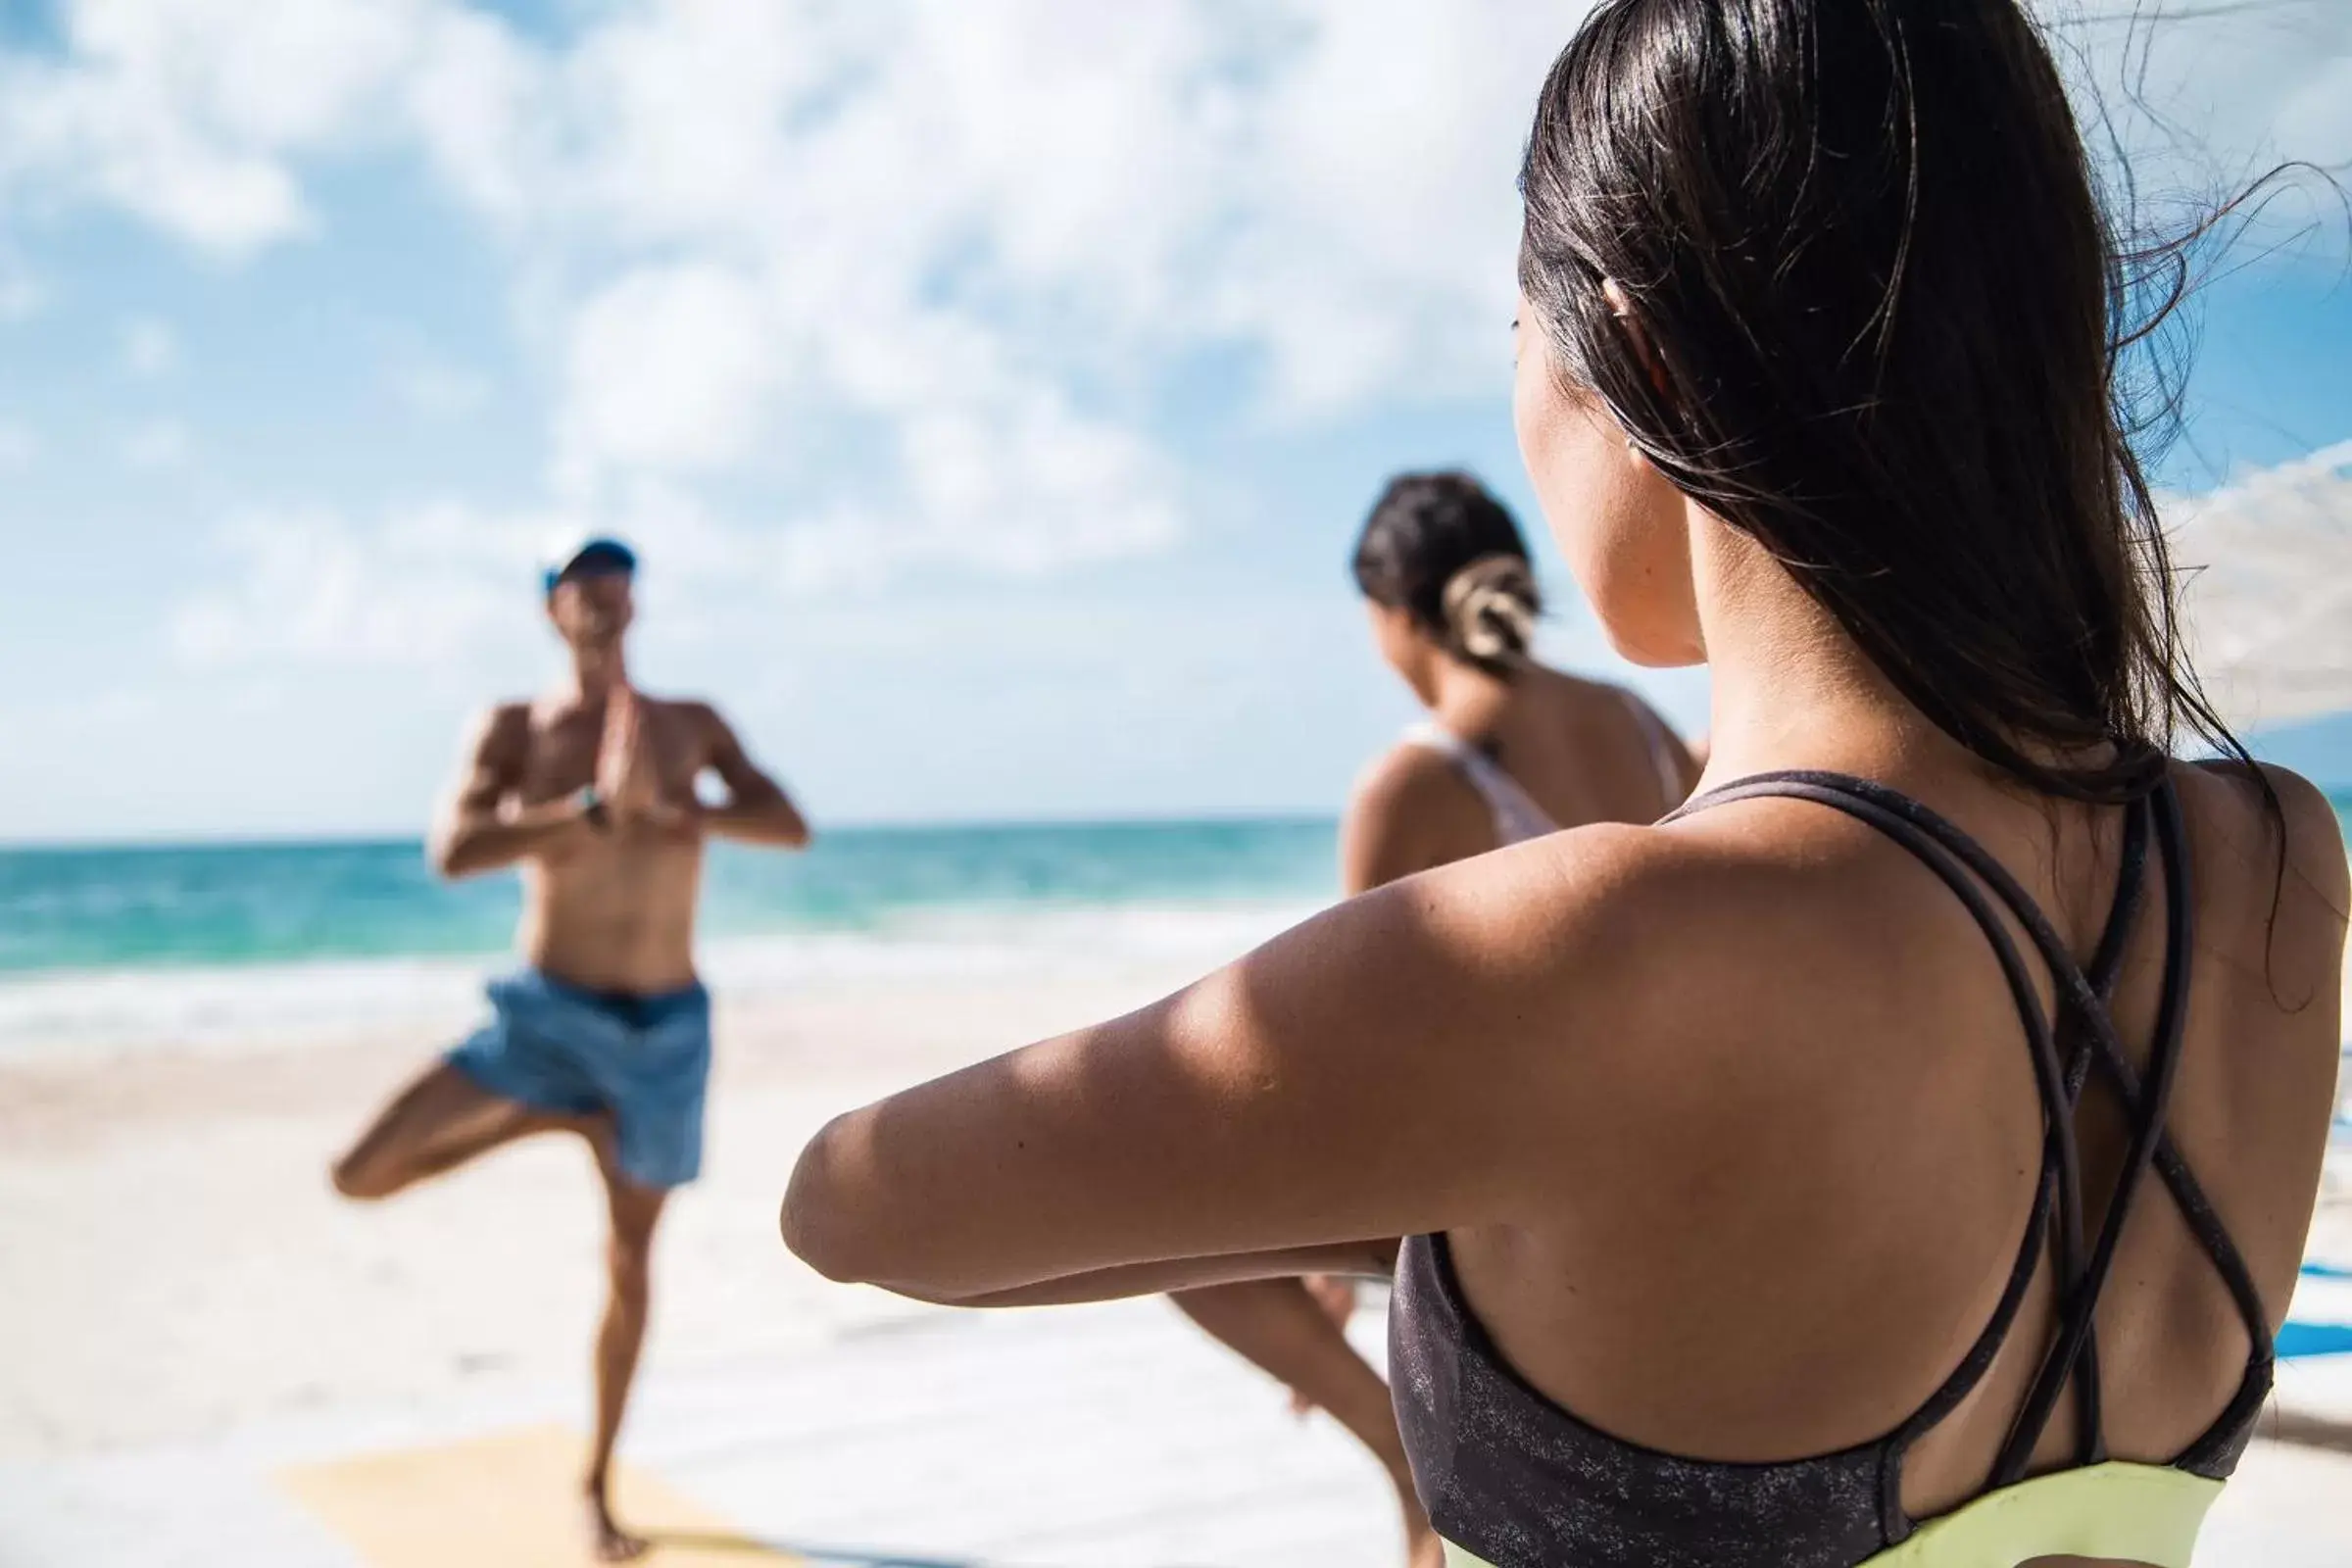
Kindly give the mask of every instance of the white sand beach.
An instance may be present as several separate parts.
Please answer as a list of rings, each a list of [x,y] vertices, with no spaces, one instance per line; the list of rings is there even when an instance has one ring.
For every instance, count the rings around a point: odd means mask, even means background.
[[[93,1065],[53,1058],[0,1066],[0,1336],[40,1353],[9,1356],[0,1376],[0,1457],[47,1455],[195,1437],[288,1413],[366,1401],[426,1401],[493,1380],[579,1379],[601,1294],[602,1204],[577,1143],[559,1138],[501,1152],[454,1178],[366,1209],[338,1200],[324,1180],[327,1161],[390,1092],[473,1021],[457,1010],[440,1023],[254,1050],[123,1050]],[[1191,977],[1190,969],[1111,971],[1096,982],[902,982],[883,988],[821,989],[721,1008],[704,1179],[684,1192],[665,1220],[650,1365],[655,1375],[801,1348],[927,1310],[880,1293],[835,1287],[803,1268],[776,1241],[776,1208],[797,1151],[827,1115],[954,1065],[1123,1008]]]
[[[317,1528],[269,1478],[289,1465],[399,1444],[456,1444],[535,1422],[579,1423],[586,1396],[585,1352],[598,1300],[600,1213],[579,1148],[560,1141],[504,1152],[458,1178],[363,1211],[333,1198],[324,1164],[377,1100],[469,1021],[453,988],[446,1013],[303,1042],[26,1053],[0,1063],[0,1565],[94,1568],[117,1562],[378,1563]],[[660,1254],[658,1309],[637,1416],[622,1447],[679,1492],[772,1540],[862,1540],[930,1558],[1041,1563],[1386,1562],[1396,1550],[1382,1480],[1327,1423],[1294,1424],[1271,1385],[1215,1351],[1159,1302],[1057,1313],[956,1314],[824,1283],[774,1244],[775,1205],[802,1141],[831,1111],[993,1051],[1130,1006],[1197,973],[1199,955],[1030,974],[821,985],[722,1003],[706,1179],[675,1202]],[[2319,1446],[2260,1443],[2215,1519],[2202,1562],[2352,1562],[2351,1456],[2352,1367],[2290,1381],[2288,1405]],[[2352,1194],[2337,1194],[2319,1246],[2352,1263]],[[243,1544],[234,1553],[202,1549],[223,1530]]]

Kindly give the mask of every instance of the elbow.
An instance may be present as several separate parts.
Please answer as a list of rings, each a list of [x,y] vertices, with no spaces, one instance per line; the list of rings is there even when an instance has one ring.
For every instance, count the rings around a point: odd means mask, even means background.
[[[788,1185],[779,1217],[781,1237],[787,1250],[825,1279],[842,1284],[879,1284],[875,1262],[860,1240],[860,1232],[834,1170],[838,1158],[835,1150],[838,1120],[819,1132],[801,1154]]]
[[[911,1299],[942,1305],[965,1304],[977,1292],[937,1276],[904,1230],[879,1219],[868,1203],[860,1203],[843,1168],[847,1159],[845,1118],[836,1118],[810,1142],[796,1164],[778,1217],[783,1245],[802,1262],[833,1284],[872,1286]]]
[[[807,849],[812,841],[812,832],[808,821],[792,802],[779,789],[762,807],[761,814],[765,819],[769,841],[778,847],[795,851]]]
[[[466,879],[495,866],[496,859],[484,858],[482,841],[475,835],[458,833],[434,839],[427,847],[427,860],[433,871],[443,880],[454,881]]]
[[[844,1246],[834,1227],[829,1224],[816,1203],[804,1195],[797,1177],[787,1194],[780,1213],[780,1231],[785,1248],[801,1262],[831,1283],[846,1285],[871,1284],[870,1271],[859,1266],[851,1248]]]

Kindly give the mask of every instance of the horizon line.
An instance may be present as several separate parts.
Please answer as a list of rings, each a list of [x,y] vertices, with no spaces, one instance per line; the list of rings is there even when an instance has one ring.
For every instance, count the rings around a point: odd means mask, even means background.
[[[1336,809],[1292,808],[1155,812],[956,817],[882,816],[842,818],[816,824],[820,838],[831,833],[846,833],[1177,827],[1235,825],[1335,825],[1343,814]],[[336,829],[313,833],[272,834],[234,829],[217,836],[187,836],[170,832],[110,838],[68,836],[0,840],[0,856],[73,853],[211,851],[340,847],[422,847],[424,830],[394,831]],[[2338,810],[2352,809],[2352,779],[2312,781]]]
[[[989,831],[1055,829],[1184,827],[1235,825],[1333,825],[1340,819],[1337,810],[1293,809],[1216,810],[1160,813],[959,817],[858,817],[815,823],[818,841],[833,833]],[[152,836],[0,839],[0,855],[74,853],[214,851],[252,849],[421,847],[426,837],[422,830],[396,832],[354,829],[276,835],[236,830],[211,837],[160,833]]]

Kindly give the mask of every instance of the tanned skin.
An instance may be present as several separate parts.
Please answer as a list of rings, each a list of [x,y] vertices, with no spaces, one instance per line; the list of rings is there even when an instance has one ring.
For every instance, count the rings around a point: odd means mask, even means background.
[[[623,643],[634,612],[630,577],[607,569],[569,573],[549,594],[548,616],[570,654],[570,678],[544,697],[496,705],[475,722],[459,776],[432,829],[428,853],[437,871],[452,879],[519,866],[526,896],[516,944],[527,963],[553,978],[593,992],[655,997],[695,984],[694,928],[704,847],[710,835],[788,850],[807,846],[810,829],[784,791],[752,761],[718,711],[704,702],[651,698],[632,687]],[[617,1168],[612,1116],[552,1114],[491,1094],[451,1063],[439,1061],[399,1092],[332,1167],[335,1189],[353,1200],[377,1201],[526,1136],[553,1132],[578,1136],[595,1157],[609,1215],[607,1303],[594,1350],[595,1431],[583,1487],[591,1548],[599,1561],[628,1561],[649,1548],[613,1516],[608,1474],[649,1318],[654,1235],[668,1193],[635,1183]],[[708,773],[724,789],[722,804],[705,805],[696,785]],[[593,783],[602,802],[593,816],[579,797]]]

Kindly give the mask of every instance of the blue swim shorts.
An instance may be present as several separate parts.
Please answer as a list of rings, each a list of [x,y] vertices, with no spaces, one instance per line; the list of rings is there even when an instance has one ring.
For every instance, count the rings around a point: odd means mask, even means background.
[[[494,1019],[448,1054],[448,1059],[487,1092],[535,1108],[577,1115],[609,1110],[616,1120],[618,1168],[631,1180],[648,1187],[672,1188],[695,1179],[701,1164],[703,1115],[711,1052],[710,997],[701,985],[656,996],[603,994],[573,986],[527,968],[487,986]]]

